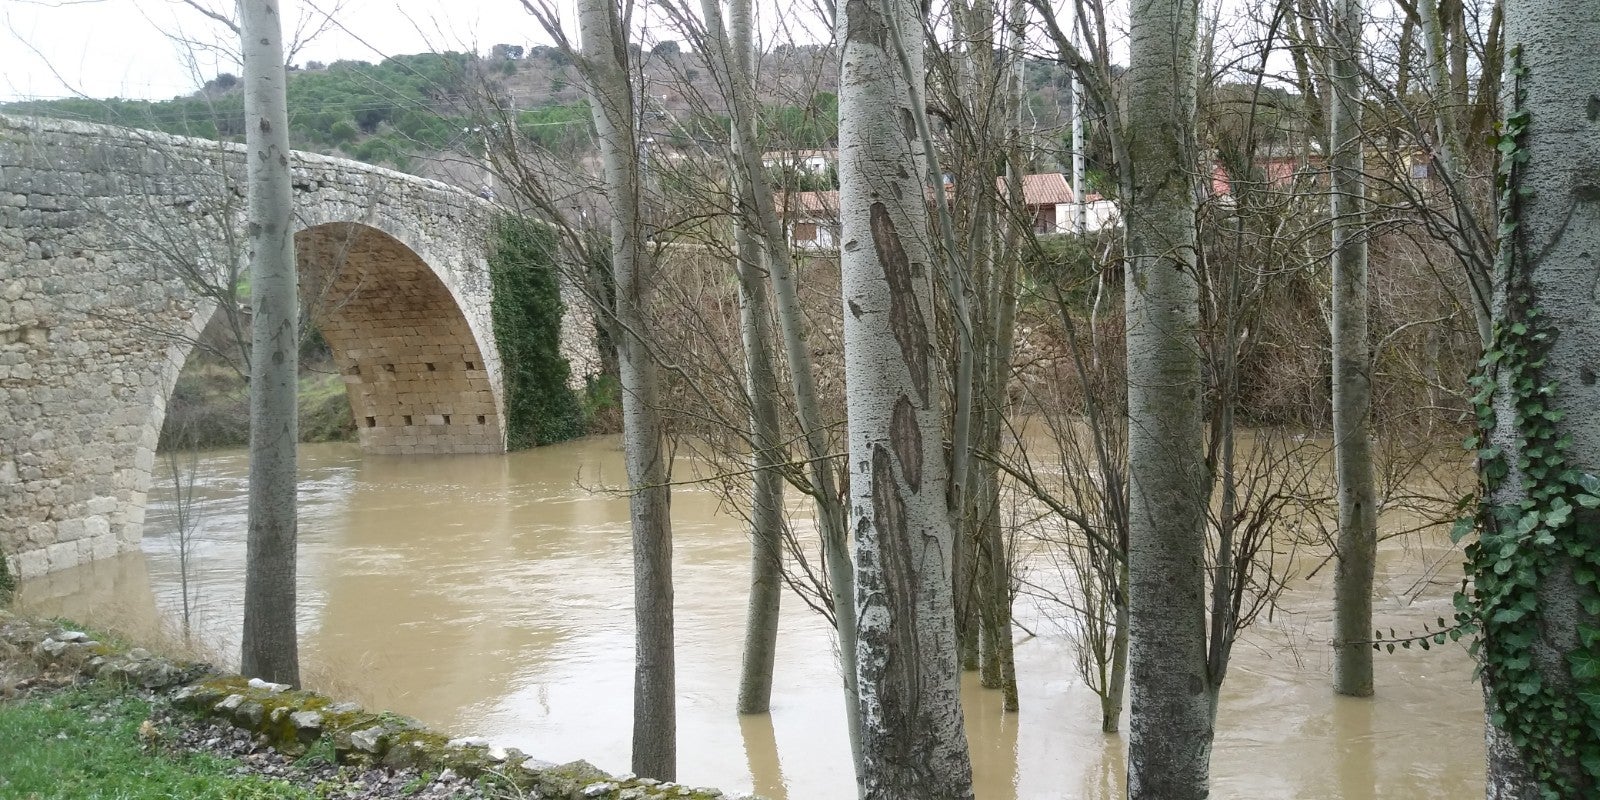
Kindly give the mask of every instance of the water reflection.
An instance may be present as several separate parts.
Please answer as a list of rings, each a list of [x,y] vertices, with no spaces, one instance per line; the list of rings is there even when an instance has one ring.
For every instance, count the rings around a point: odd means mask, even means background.
[[[308,681],[462,734],[482,735],[554,761],[584,758],[614,772],[628,770],[632,671],[631,553],[626,498],[594,490],[621,481],[624,472],[615,440],[595,439],[507,456],[364,458],[350,446],[306,446],[302,452],[300,618]],[[1330,691],[1328,568],[1312,582],[1294,581],[1276,613],[1237,645],[1221,708],[1213,764],[1214,796],[1232,798],[1457,798],[1482,794],[1482,705],[1460,647],[1380,657],[1375,702],[1335,698]],[[831,633],[819,616],[785,596],[771,715],[745,718],[734,714],[749,552],[741,521],[704,492],[675,493],[680,776],[687,782],[798,800],[828,800],[853,796],[840,681]],[[1072,648],[1047,607],[1023,597],[1015,614],[1020,625],[1041,635],[1020,640],[1016,649],[1022,712],[1003,713],[999,694],[966,679],[964,698],[980,799],[1120,798],[1125,767],[1123,738],[1100,734],[1098,701],[1074,674]],[[20,601],[31,610],[144,632],[174,618],[179,605],[170,492],[154,491],[143,551],[25,583]],[[245,458],[243,453],[211,453],[201,462],[193,575],[202,597],[196,627],[209,650],[230,658],[236,650],[242,580]],[[1450,613],[1447,590],[1409,599],[1421,573],[1450,551],[1435,546],[1385,550],[1380,571],[1379,624],[1406,630]],[[1027,579],[1034,585],[1061,585],[1046,566],[1035,562]]]
[[[768,800],[789,800],[781,763],[777,749],[777,742],[771,716],[767,714],[741,715],[739,721],[754,791]]]
[[[1376,753],[1373,729],[1374,702],[1366,699],[1335,698],[1333,710],[1334,739],[1339,792],[1337,796],[1345,798],[1368,798],[1377,796],[1377,776],[1374,768]]]

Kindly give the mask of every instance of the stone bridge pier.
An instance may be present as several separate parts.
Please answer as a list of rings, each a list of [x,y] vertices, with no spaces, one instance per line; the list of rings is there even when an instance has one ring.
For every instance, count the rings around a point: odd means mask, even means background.
[[[237,145],[65,121],[0,116],[0,548],[22,578],[39,575],[138,546],[166,403],[190,350],[222,304],[238,302],[225,288],[243,264],[243,148]],[[491,453],[504,451],[502,368],[493,333],[487,247],[494,206],[454,187],[361,163],[296,153],[293,166],[302,306],[323,332],[346,383],[362,449],[375,454]],[[575,318],[582,304],[569,302],[562,349],[579,356],[592,349]]]

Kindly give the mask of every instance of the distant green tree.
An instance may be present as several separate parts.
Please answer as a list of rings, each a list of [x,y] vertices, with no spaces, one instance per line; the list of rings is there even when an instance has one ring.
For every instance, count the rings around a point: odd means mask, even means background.
[[[776,141],[787,147],[800,148],[830,148],[836,140],[838,132],[838,97],[830,92],[819,92],[804,106],[790,106],[768,107],[763,110],[764,127],[772,132]]]
[[[586,100],[573,103],[547,106],[518,113],[517,121],[519,132],[528,140],[553,153],[569,155],[588,148],[591,138],[590,134],[591,126],[589,105]]]

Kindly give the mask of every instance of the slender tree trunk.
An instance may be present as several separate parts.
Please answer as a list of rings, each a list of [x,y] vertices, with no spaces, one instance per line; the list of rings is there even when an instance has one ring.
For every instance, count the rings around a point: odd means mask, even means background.
[[[1333,166],[1330,199],[1332,234],[1332,405],[1338,503],[1338,549],[1335,576],[1334,689],[1338,694],[1363,697],[1373,694],[1372,627],[1372,588],[1375,567],[1377,510],[1369,431],[1371,362],[1367,320],[1367,247],[1364,228],[1364,194],[1359,63],[1363,9],[1361,0],[1337,0],[1332,28],[1326,39],[1330,48],[1330,140]]]
[[[984,576],[987,572],[982,542],[982,507],[980,470],[968,470],[966,484],[953,499],[953,528],[955,532],[951,554],[958,657],[964,671],[980,670],[980,685],[991,688],[998,685],[998,661],[993,646],[983,646],[988,633],[984,619]],[[944,55],[951,65],[947,70],[955,89],[949,104],[963,106],[976,95],[976,61],[985,49],[968,16],[976,17],[985,0],[977,0],[969,11],[962,2],[953,4],[950,18],[953,42],[965,43],[965,48],[950,47]],[[954,187],[958,204],[969,195],[980,195],[985,187],[971,185],[962,175]],[[986,218],[981,207],[972,213],[968,232],[969,240],[981,237]],[[952,448],[970,448],[969,439],[956,423],[961,422],[958,415],[952,421]],[[958,363],[970,352],[958,337],[955,346]],[[965,153],[968,159],[977,158],[977,153]],[[958,367],[956,382],[964,380]]]
[[[795,392],[796,412],[806,446],[816,517],[823,545],[823,554],[835,620],[845,695],[847,729],[859,783],[862,766],[857,658],[858,648],[855,573],[848,544],[848,528],[828,444],[808,348],[803,314],[800,309],[794,270],[785,239],[772,237],[783,233],[775,212],[761,211],[766,224],[770,271],[783,346]],[[746,157],[746,163],[759,162],[759,154]],[[771,194],[758,194],[758,200]]]
[[[948,495],[950,478],[942,444],[938,372],[933,344],[932,276],[934,267],[923,181],[926,154],[913,130],[912,98],[921,95],[923,39],[917,7],[905,0],[850,0],[841,7],[837,23],[842,52],[840,91],[840,161],[845,360],[858,619],[858,686],[862,723],[863,797],[889,800],[971,798],[973,787],[959,691],[950,560],[953,535]],[[893,49],[896,36],[904,46],[907,70]]]
[[[1493,800],[1600,796],[1600,701],[1600,645],[1594,642],[1600,554],[1600,485],[1600,395],[1595,374],[1600,360],[1600,321],[1593,293],[1600,276],[1600,58],[1600,23],[1593,4],[1551,0],[1525,0],[1505,5],[1507,68],[1504,83],[1502,238],[1497,270],[1493,353],[1486,436],[1480,456],[1479,540],[1467,549],[1482,630],[1481,658],[1489,718],[1487,796]]]
[[[1117,592],[1113,599],[1115,611],[1115,628],[1112,634],[1112,661],[1109,681],[1102,699],[1102,733],[1115,733],[1119,730],[1123,704],[1126,692],[1129,649],[1129,611],[1125,596],[1127,584],[1127,567],[1109,567],[1117,570],[1118,576]]]
[[[750,189],[747,195],[763,240],[785,357],[793,385],[796,412],[806,450],[815,510],[835,620],[846,701],[847,729],[859,782],[861,761],[856,659],[857,650],[854,572],[849,551],[845,512],[832,468],[832,457],[822,416],[796,283],[793,259],[762,160],[755,125],[755,99],[750,60],[751,20],[749,0],[732,1],[729,30],[724,37],[719,0],[701,0],[714,55],[712,67],[723,72],[730,91],[729,106],[736,162]]]
[[[974,467],[977,489],[974,493],[981,519],[979,531],[985,569],[984,600],[986,631],[984,642],[991,657],[985,661],[984,686],[1002,690],[1004,710],[1015,711],[1020,707],[1017,687],[1012,632],[1012,564],[1001,521],[999,469],[993,462],[985,460]],[[988,292],[991,325],[988,338],[993,345],[986,355],[983,395],[979,424],[981,450],[993,454],[999,450],[1007,388],[1011,372],[1017,297],[1015,286],[1017,259],[1007,255],[994,269],[994,279]],[[1007,224],[1015,225],[1007,214]]]
[[[993,491],[986,487],[979,490],[980,499],[986,503],[981,531],[984,568],[984,635],[982,643],[985,650],[983,685],[988,688],[1000,689],[1003,696],[1003,708],[1008,711],[1019,710],[1019,699],[1016,678],[1014,651],[1011,631],[1012,615],[1011,567],[1002,529],[998,503]],[[983,465],[979,471],[987,472],[995,468]]]
[[[250,397],[250,454],[246,577],[240,671],[246,676],[293,685],[299,685],[296,613],[298,310],[297,264],[294,252],[290,155],[281,20],[276,0],[239,2],[246,112],[248,233],[252,312],[252,347]]]
[[[761,267],[762,247],[750,225],[755,214],[749,176],[740,174],[744,213],[735,222],[741,316],[755,444],[753,487],[752,575],[738,711],[744,715],[769,711],[782,589],[784,517],[784,478],[779,469],[789,461],[783,444],[777,403],[778,382],[772,359],[771,308],[765,272]],[[749,0],[734,0],[730,5],[729,52],[722,52],[725,78],[748,85],[753,68],[752,15]],[[713,35],[720,44],[721,25]],[[737,99],[744,93],[737,90],[731,92]],[[718,21],[708,15],[707,25]]]
[[[777,381],[771,358],[770,310],[765,276],[759,266],[759,244],[741,222],[736,221],[735,234],[739,259],[740,306],[755,446],[753,455],[751,583],[738,710],[743,715],[769,711],[782,589],[783,515],[784,478],[779,470],[787,461],[781,442],[777,404]]]
[[[1129,411],[1130,521],[1129,564],[1130,679],[1129,797],[1134,800],[1206,798],[1212,736],[1206,642],[1205,517],[1207,498],[1203,459],[1194,181],[1200,163],[1195,142],[1197,0],[1137,0],[1132,8],[1127,132],[1130,160],[1126,167],[1128,280],[1126,290]]]
[[[952,555],[952,582],[954,589],[953,607],[956,618],[956,628],[958,660],[963,671],[975,671],[980,669],[980,626],[978,609],[980,605],[976,576],[979,570],[973,538],[965,527],[957,526],[955,530]]]
[[[1461,160],[1465,150],[1456,121],[1460,109],[1456,103],[1449,65],[1451,59],[1445,27],[1440,18],[1438,0],[1420,0],[1417,4],[1430,90],[1434,100],[1436,142],[1432,153],[1440,171],[1450,180],[1458,183],[1456,201],[1451,205],[1458,229],[1468,230],[1476,226],[1475,217],[1467,203]],[[1482,344],[1488,348],[1491,336],[1491,312],[1486,302],[1473,302],[1474,317]],[[1491,276],[1469,268],[1467,276],[1477,297],[1487,299],[1492,293]]]
[[[626,30],[614,0],[583,0],[579,4],[579,20],[591,98],[591,109],[604,166],[606,193],[611,205],[611,250],[616,292],[614,326],[622,393],[625,459],[630,488],[630,514],[633,538],[636,636],[632,770],[639,775],[660,780],[674,780],[676,756],[674,631],[669,472],[658,402],[658,375],[648,345],[652,266],[641,208],[642,187],[632,94],[629,80]]]

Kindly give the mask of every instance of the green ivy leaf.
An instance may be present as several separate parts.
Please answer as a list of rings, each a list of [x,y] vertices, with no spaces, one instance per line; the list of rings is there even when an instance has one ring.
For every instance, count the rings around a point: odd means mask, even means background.
[[[1540,519],[1540,515],[1536,512],[1532,512],[1522,516],[1518,521],[1516,532],[1517,536],[1525,536],[1530,533],[1538,526]]]
[[[1500,609],[1491,615],[1490,622],[1496,624],[1508,624],[1516,622],[1522,619],[1526,614],[1522,609],[1514,607],[1510,607]]]
[[[1544,515],[1545,526],[1558,529],[1565,525],[1570,518],[1572,508],[1565,499],[1558,497],[1551,501],[1551,508]]]

